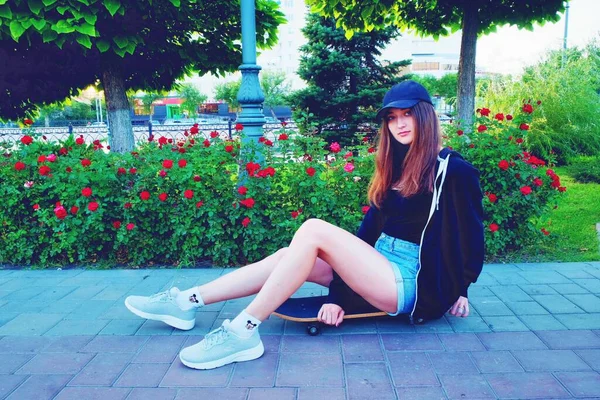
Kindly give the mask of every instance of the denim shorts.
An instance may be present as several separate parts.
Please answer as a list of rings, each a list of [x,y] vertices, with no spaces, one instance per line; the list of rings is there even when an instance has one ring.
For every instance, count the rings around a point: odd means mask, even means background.
[[[389,236],[383,232],[375,244],[375,249],[388,259],[392,267],[394,272],[398,295],[398,307],[396,313],[387,313],[391,316],[408,313],[412,312],[416,298],[416,276],[419,264],[419,245]]]

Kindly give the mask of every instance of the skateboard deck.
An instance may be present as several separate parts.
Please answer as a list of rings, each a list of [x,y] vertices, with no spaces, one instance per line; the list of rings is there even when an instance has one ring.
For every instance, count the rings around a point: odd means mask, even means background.
[[[298,322],[317,322],[317,315],[323,304],[327,303],[327,296],[315,296],[313,297],[291,298],[286,301],[272,314],[283,319]],[[351,310],[344,315],[344,319],[353,319],[386,316],[389,314],[366,304],[364,306]]]

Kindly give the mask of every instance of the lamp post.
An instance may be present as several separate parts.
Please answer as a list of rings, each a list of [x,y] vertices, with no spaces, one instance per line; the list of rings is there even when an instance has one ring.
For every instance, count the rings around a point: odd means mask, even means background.
[[[264,99],[264,95],[260,86],[258,75],[261,67],[256,64],[256,33],[255,10],[255,0],[241,0],[242,55],[242,64],[239,68],[242,74],[242,82],[237,97],[242,109],[238,117],[237,122],[243,125],[246,140],[252,140],[257,141],[263,134],[263,126],[265,122],[262,106]]]

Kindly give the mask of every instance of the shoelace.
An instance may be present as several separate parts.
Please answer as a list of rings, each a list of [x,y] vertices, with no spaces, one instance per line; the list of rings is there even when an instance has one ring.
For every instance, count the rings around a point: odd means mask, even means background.
[[[166,302],[171,299],[170,292],[170,288],[169,290],[162,292],[160,292],[150,296],[149,301],[152,302]]]
[[[228,336],[229,336],[229,332],[222,326],[204,336],[204,349],[209,349],[219,344],[223,343]]]

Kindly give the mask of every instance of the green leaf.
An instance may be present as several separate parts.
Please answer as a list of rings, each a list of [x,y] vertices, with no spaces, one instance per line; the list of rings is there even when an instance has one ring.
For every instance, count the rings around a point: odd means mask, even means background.
[[[99,40],[96,42],[96,46],[102,54],[103,53],[104,53],[110,49],[110,43],[104,40]]]
[[[36,30],[41,32],[44,27],[46,26],[47,22],[44,20],[32,20],[32,24],[36,29]]]
[[[75,28],[66,21],[64,20],[60,20],[52,27],[57,33],[62,34],[67,33],[71,33],[75,31]]]
[[[43,41],[44,43],[48,43],[54,41],[58,36],[57,32],[56,31],[51,29],[46,29],[48,30],[44,30],[43,35]]]
[[[9,1],[7,0],[0,0],[0,5],[3,5],[7,3]]]
[[[91,49],[92,45],[92,43],[88,35],[77,35],[76,40],[76,41],[84,47],[88,49]]]
[[[55,3],[56,3],[57,0],[42,0],[43,4],[47,7]]]
[[[82,34],[89,36],[95,37],[96,35],[96,30],[94,26],[86,23],[75,27],[76,31]]]
[[[19,41],[18,40],[22,35],[25,31],[25,29],[19,21],[11,21],[9,26],[11,34],[11,35],[15,41]]]
[[[69,8],[68,6],[58,6],[56,9],[59,14],[64,15],[65,13]]]
[[[180,0],[170,0],[171,3],[176,7],[180,7]]]
[[[0,18],[12,19],[13,14],[10,8],[10,6],[6,5],[2,6],[0,6]]]
[[[87,23],[94,26],[97,20],[97,16],[93,14],[89,13],[82,13],[83,17]]]
[[[43,5],[41,1],[39,0],[28,0],[28,5],[33,14],[38,15],[43,7]]]
[[[119,0],[106,0],[104,4],[106,8],[113,17],[121,6],[121,4]]]
[[[113,49],[114,52],[121,57],[124,57],[125,55],[125,51],[126,53],[125,49],[124,49],[116,48],[118,49]]]
[[[113,40],[117,46],[121,49],[125,49],[129,44],[129,39],[126,37],[121,36],[117,36],[113,38]]]

